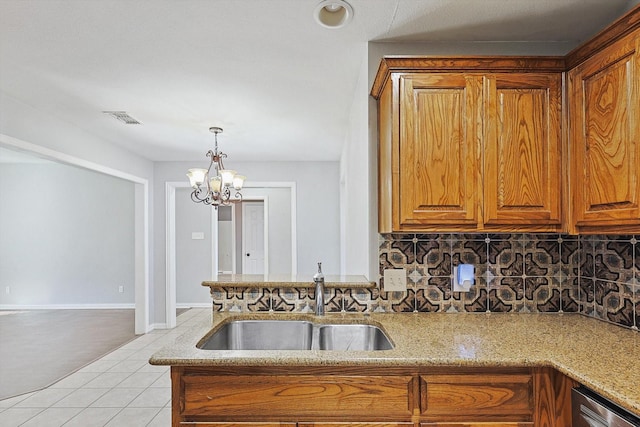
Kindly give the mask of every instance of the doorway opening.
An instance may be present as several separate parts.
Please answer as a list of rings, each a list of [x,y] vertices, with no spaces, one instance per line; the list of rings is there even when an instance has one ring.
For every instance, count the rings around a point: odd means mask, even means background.
[[[190,189],[188,182],[165,182],[166,210],[166,328],[176,327],[177,266],[176,261],[176,204],[181,203],[193,205],[200,209],[207,209],[211,219],[205,239],[210,237],[211,255],[207,264],[211,266],[205,277],[200,277],[200,281],[210,280],[223,272],[229,272],[227,260],[222,260],[219,241],[226,242],[223,249],[228,258],[229,242],[231,240],[231,272],[237,274],[242,273],[242,248],[241,231],[221,237],[220,233],[229,233],[223,229],[237,230],[242,227],[241,208],[237,203],[232,205],[231,221],[228,220],[229,212],[220,207],[218,209],[193,204],[186,190],[184,196],[176,197],[176,189]],[[264,202],[264,251],[265,257],[263,274],[297,274],[296,202],[296,184],[292,182],[250,182],[243,185],[244,202]],[[223,228],[219,227],[218,217],[225,218]],[[194,239],[190,233],[187,239]],[[198,231],[206,229],[200,227]]]
[[[151,331],[154,326],[150,324],[149,305],[149,267],[150,261],[149,252],[149,181],[145,178],[140,177],[96,163],[2,134],[0,134],[0,146],[9,149],[50,160],[58,164],[69,165],[128,181],[134,185],[134,266],[134,304],[135,308],[134,321],[135,335],[144,334]]]
[[[259,198],[254,198],[230,205],[218,207],[217,215],[212,215],[212,228],[214,237],[212,253],[215,257],[212,272],[213,277],[220,274],[269,274],[269,213],[268,196]]]
[[[236,237],[235,204],[228,206],[222,206],[218,208],[217,223],[217,233],[218,238],[217,247],[218,251],[217,258],[217,268],[214,268],[213,274],[235,274],[237,269],[236,266]],[[216,227],[214,220],[213,227]]]

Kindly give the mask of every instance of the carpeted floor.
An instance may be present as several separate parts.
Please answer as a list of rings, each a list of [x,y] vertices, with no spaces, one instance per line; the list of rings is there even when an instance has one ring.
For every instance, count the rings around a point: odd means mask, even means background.
[[[135,338],[134,331],[134,309],[127,310],[41,310],[19,311],[0,311],[0,400],[28,392],[41,389],[72,373]]]

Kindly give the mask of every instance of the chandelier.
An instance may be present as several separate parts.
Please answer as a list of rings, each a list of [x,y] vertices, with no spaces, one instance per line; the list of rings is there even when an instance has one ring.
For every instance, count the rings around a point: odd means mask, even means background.
[[[238,174],[233,170],[224,169],[223,160],[227,155],[219,151],[217,137],[219,133],[222,133],[223,129],[219,127],[212,127],[208,130],[215,134],[215,143],[214,150],[209,150],[205,155],[210,158],[210,164],[208,169],[195,168],[189,169],[187,174],[192,188],[191,199],[195,202],[213,206],[216,208],[220,205],[228,206],[233,202],[238,202],[242,201],[242,195],[240,192],[246,177]],[[232,199],[232,187],[235,193]]]

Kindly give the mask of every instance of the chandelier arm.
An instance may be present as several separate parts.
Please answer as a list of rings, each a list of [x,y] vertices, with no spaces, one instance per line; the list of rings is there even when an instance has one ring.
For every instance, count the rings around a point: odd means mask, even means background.
[[[210,164],[207,170],[207,172],[205,176],[206,177],[207,189],[208,193],[212,193],[210,186],[210,180],[211,174],[210,176],[211,167],[213,166],[215,154],[213,151],[209,150],[206,155],[206,156],[210,158]]]
[[[209,171],[211,167],[211,166],[214,162],[217,155],[217,153],[211,150],[209,150],[205,155],[211,159],[210,162]]]
[[[208,197],[208,193],[207,192],[205,197],[200,197],[200,193],[202,192],[202,188],[197,188],[192,191],[191,196],[192,201],[196,202],[197,203],[205,203],[209,196]]]

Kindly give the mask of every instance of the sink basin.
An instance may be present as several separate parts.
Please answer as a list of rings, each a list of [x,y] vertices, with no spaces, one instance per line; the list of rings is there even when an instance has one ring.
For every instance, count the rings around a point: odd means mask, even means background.
[[[313,330],[313,323],[305,321],[238,320],[224,324],[218,331],[205,341],[198,344],[197,348],[210,350],[311,350]]]
[[[348,351],[372,351],[393,349],[393,345],[385,333],[377,326],[365,324],[316,324],[309,321],[287,320],[234,320],[224,324],[212,335],[198,342],[197,348],[205,350],[321,350]]]
[[[333,324],[319,327],[319,349],[325,350],[356,351],[364,351],[387,350],[394,348],[389,339],[381,329],[373,325],[353,324]]]

